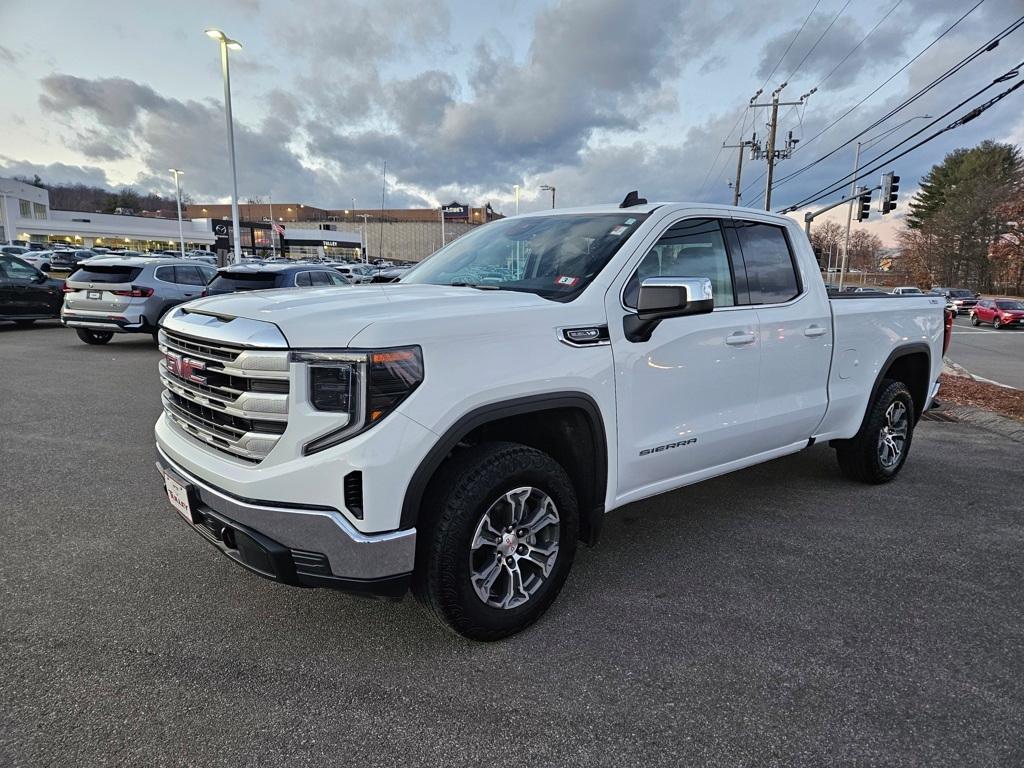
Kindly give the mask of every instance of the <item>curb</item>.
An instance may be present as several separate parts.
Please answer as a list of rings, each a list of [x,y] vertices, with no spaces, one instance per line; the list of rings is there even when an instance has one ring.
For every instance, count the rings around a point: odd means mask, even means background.
[[[970,424],[1000,435],[1015,442],[1024,443],[1024,423],[998,413],[973,406],[948,403],[944,402],[941,411],[953,417],[959,422]]]

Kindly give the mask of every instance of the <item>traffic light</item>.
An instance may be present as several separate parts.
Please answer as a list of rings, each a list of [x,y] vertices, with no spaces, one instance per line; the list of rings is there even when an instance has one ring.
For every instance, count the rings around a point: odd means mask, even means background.
[[[880,203],[881,205],[881,212],[883,215],[895,209],[898,195],[900,177],[888,172],[882,176]]]
[[[865,191],[858,197],[858,205],[856,219],[859,222],[869,218],[871,202],[871,191]]]

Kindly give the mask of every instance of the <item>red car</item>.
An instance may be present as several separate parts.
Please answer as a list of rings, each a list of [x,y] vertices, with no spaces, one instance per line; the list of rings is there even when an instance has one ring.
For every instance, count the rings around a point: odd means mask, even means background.
[[[995,329],[1010,327],[1024,326],[1024,302],[1019,300],[999,298],[1000,299],[981,299],[970,312],[972,325],[977,326],[983,323],[992,323]]]

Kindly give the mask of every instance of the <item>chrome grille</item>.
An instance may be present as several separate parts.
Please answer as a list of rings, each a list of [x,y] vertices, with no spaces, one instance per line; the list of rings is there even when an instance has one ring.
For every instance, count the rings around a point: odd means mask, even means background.
[[[197,339],[167,330],[160,330],[159,347],[165,358],[159,363],[159,373],[164,389],[162,400],[164,411],[170,422],[186,434],[208,446],[248,461],[259,462],[273,449],[286,429],[288,417],[288,351],[253,349]]]

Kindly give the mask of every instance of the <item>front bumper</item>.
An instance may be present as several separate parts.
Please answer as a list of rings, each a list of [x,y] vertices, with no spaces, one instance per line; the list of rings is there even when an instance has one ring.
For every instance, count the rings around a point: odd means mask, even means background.
[[[264,577],[294,586],[325,587],[369,595],[398,598],[407,591],[415,561],[416,530],[410,529],[380,534],[365,534],[358,531],[336,510],[324,507],[281,506],[233,496],[200,480],[173,462],[158,448],[157,468],[163,476],[169,476],[188,490],[192,519],[185,521],[209,543],[238,564]]]

